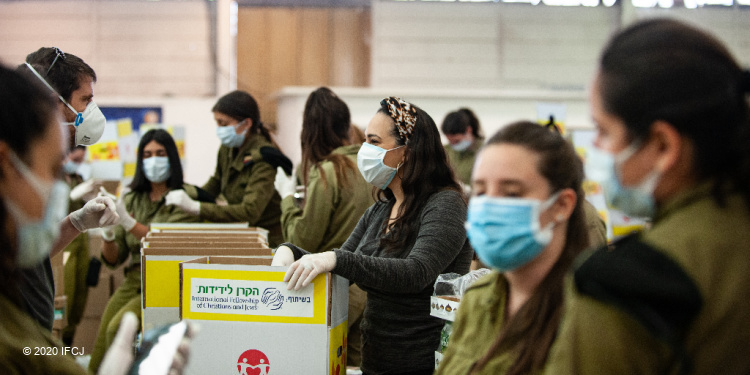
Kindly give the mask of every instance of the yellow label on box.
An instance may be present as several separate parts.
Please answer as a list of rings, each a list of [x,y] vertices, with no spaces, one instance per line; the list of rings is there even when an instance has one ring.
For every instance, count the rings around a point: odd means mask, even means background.
[[[182,268],[182,296],[181,307],[183,319],[286,323],[315,324],[327,324],[326,310],[328,274],[318,275],[309,286],[298,291],[287,290],[287,283],[282,280],[286,272],[274,271],[259,271],[225,270]]]
[[[329,351],[330,374],[343,374],[346,372],[347,354],[347,345],[348,339],[347,335],[348,331],[348,321],[344,320],[342,323],[330,330]]]

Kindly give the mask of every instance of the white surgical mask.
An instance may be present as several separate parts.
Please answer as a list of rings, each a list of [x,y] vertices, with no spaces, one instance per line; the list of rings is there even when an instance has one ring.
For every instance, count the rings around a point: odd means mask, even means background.
[[[237,129],[245,123],[245,120],[233,126],[217,126],[217,135],[223,145],[227,147],[234,148],[241,146],[245,139],[245,135],[247,134],[247,130],[246,130],[239,134],[236,133]]]
[[[384,164],[384,158],[387,152],[403,147],[401,146],[388,150],[379,147],[368,143],[363,143],[357,155],[357,161],[358,167],[365,180],[369,183],[383,190],[385,190],[395,176],[398,168],[390,167]]]
[[[40,219],[33,219],[28,216],[23,209],[9,199],[4,199],[6,208],[17,224],[18,256],[17,262],[20,268],[32,268],[49,256],[53,244],[59,235],[60,222],[67,216],[69,188],[64,182],[57,180],[51,183],[42,181],[11,151],[10,160],[29,183],[40,198],[44,207],[44,216]]]
[[[74,123],[66,123],[66,124],[75,126],[75,143],[78,145],[92,145],[99,141],[105,129],[106,121],[105,117],[95,102],[90,102],[82,113],[77,112],[42,76],[29,64],[25,63],[28,68],[54,93],[58,95],[59,98],[76,116]]]
[[[170,177],[171,173],[169,158],[165,156],[161,157],[159,156],[152,156],[152,157],[143,159],[143,170],[146,177],[149,181],[156,183],[160,183],[166,181]]]

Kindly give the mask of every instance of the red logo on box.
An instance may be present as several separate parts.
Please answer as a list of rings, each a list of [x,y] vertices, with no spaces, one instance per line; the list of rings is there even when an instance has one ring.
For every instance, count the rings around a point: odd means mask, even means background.
[[[270,371],[270,364],[267,356],[262,351],[251,349],[242,353],[238,360],[237,367],[238,365],[238,371],[240,375],[269,375]]]

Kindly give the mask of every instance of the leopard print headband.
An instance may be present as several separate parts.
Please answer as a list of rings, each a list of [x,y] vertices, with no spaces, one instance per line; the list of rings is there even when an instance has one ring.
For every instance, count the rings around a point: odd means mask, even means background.
[[[382,108],[387,108],[388,114],[394,121],[401,137],[405,139],[407,143],[413,132],[417,118],[417,110],[410,104],[397,97],[389,97],[383,99],[380,104]]]

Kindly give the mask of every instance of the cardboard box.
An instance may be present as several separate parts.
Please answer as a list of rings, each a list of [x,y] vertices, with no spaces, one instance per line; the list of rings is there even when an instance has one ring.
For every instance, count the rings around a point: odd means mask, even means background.
[[[454,321],[456,314],[460,304],[460,296],[432,296],[430,306],[430,315],[440,318],[445,320]]]
[[[244,256],[260,265],[270,265],[272,258],[270,249],[266,247],[258,248],[241,248],[173,247],[149,247],[141,249],[142,295],[142,327],[144,331],[168,324],[179,322],[179,294],[180,290],[179,279],[179,263],[199,257],[222,255]]]
[[[54,299],[54,314],[53,329],[64,329],[67,325],[67,296],[64,295],[60,296],[56,296]]]
[[[180,300],[181,318],[197,321],[201,328],[200,334],[191,342],[191,358],[185,374],[239,373],[256,374],[344,374],[346,370],[346,345],[349,280],[329,273],[317,276],[310,285],[298,291],[287,291],[287,283],[282,280],[287,267],[254,266],[242,258],[208,257],[180,263]]]

